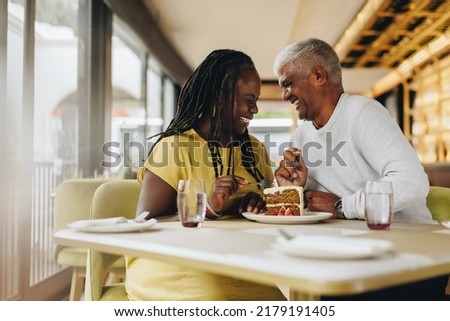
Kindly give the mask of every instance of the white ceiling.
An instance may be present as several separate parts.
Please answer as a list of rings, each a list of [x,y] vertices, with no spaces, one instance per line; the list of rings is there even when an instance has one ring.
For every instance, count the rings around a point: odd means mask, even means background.
[[[334,45],[366,2],[366,0],[211,0],[145,0],[156,20],[167,37],[187,63],[194,69],[212,50],[223,48],[230,48],[243,51],[252,57],[261,76],[265,80],[277,80],[272,70],[272,62],[279,51],[289,44],[305,38],[312,37],[320,38]],[[373,83],[389,72],[384,69],[344,70],[343,77],[345,90],[349,92],[362,93],[367,92]]]

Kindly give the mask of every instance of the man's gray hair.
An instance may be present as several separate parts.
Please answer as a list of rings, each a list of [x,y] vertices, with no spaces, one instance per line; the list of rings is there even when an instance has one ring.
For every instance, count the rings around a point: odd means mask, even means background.
[[[281,51],[277,56],[272,67],[277,77],[282,67],[287,67],[289,71],[296,69],[301,73],[302,77],[307,77],[315,66],[322,66],[326,72],[331,84],[337,86],[342,87],[342,73],[340,61],[334,49],[327,43],[319,39],[314,38],[310,38],[290,45]]]

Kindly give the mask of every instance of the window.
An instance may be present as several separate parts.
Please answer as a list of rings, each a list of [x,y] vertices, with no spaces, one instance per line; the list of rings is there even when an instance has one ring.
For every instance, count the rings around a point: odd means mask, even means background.
[[[77,106],[74,101],[77,96],[77,75],[78,55],[77,22],[78,2],[66,0],[56,2],[48,0],[36,0],[34,64],[34,101],[33,144],[32,217],[31,268],[30,285],[34,285],[61,269],[47,257],[53,250],[52,236],[53,232],[53,200],[52,195],[57,184],[66,178],[71,178],[77,176],[77,146],[76,142]]]
[[[2,86],[1,91],[6,93],[5,97],[0,95],[5,100],[0,103],[2,110],[2,123],[0,127],[3,131],[0,138],[3,148],[0,168],[2,180],[0,196],[2,205],[0,209],[1,213],[0,237],[0,265],[2,269],[0,284],[1,300],[10,300],[18,298],[20,294],[20,278],[18,266],[20,266],[20,258],[17,254],[21,246],[20,235],[19,211],[17,201],[20,197],[21,149],[21,123],[23,56],[24,4],[16,1],[8,1],[8,11],[0,11],[2,18],[8,21],[7,35],[2,33],[0,47],[7,48],[6,56],[1,56],[0,65],[6,63],[7,68],[2,69],[1,78],[7,80],[1,82]]]
[[[107,161],[110,166],[109,170],[112,175],[120,174],[129,177],[135,175],[137,170],[145,160],[148,150],[146,138],[161,131],[163,123],[162,115],[163,103],[163,78],[158,63],[149,56],[148,50],[138,38],[118,17],[114,15],[112,51],[112,86],[113,90],[111,140],[112,144],[110,156],[114,156]],[[174,109],[173,101],[167,109]]]
[[[143,76],[143,68],[145,68],[145,52],[139,42],[132,39],[136,38],[130,30],[125,29],[123,25],[117,17],[114,16],[112,50],[112,86],[113,90],[112,111],[111,137],[116,147],[119,146],[117,151],[120,162],[111,163],[110,171],[113,175],[121,171],[136,170],[139,164],[140,155],[142,148],[135,142],[142,142],[144,138],[144,132],[146,116],[146,111],[145,107],[146,99],[145,92],[141,89],[145,88],[145,80]]]
[[[250,123],[249,132],[263,142],[269,154],[269,156],[272,162],[277,163],[283,158],[283,151],[290,146],[290,141],[293,129],[297,126],[296,121],[298,118],[292,105],[286,102],[282,101],[261,100],[257,102],[259,111]]]

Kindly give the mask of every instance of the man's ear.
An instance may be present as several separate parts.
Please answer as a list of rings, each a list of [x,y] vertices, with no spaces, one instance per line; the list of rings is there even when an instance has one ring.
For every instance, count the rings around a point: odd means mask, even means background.
[[[315,66],[312,73],[314,78],[314,81],[318,84],[323,84],[326,82],[327,76],[326,72],[322,66]]]

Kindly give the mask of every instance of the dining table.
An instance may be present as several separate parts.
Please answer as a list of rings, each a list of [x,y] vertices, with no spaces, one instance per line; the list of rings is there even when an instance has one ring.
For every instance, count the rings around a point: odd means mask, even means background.
[[[59,245],[86,248],[107,253],[149,258],[263,284],[280,286],[289,300],[320,300],[320,296],[334,296],[358,294],[444,275],[450,275],[450,229],[440,224],[420,224],[393,222],[389,230],[369,230],[364,220],[325,219],[316,221],[290,222],[272,220],[262,222],[240,218],[226,218],[228,219],[206,220],[200,228],[185,228],[178,222],[159,222],[147,229],[140,231],[107,233],[89,232],[71,229],[60,230],[54,234],[54,242]],[[351,255],[351,251],[339,257],[339,242],[330,242],[328,252],[321,255],[319,250],[312,253],[284,251],[283,242],[290,242],[282,235],[290,235],[294,240],[306,236],[322,237],[326,240],[330,237],[340,238],[357,243],[363,239],[374,242],[383,240],[390,247],[385,251]]]

